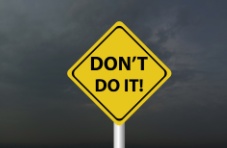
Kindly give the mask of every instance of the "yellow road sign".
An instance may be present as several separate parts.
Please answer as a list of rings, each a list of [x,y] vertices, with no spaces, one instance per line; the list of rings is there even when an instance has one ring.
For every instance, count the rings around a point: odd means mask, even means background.
[[[129,117],[133,115],[144,102],[171,76],[171,72],[167,66],[128,28],[123,22],[117,22],[81,57],[68,71],[68,76],[103,112],[114,122],[119,125],[123,124]]]

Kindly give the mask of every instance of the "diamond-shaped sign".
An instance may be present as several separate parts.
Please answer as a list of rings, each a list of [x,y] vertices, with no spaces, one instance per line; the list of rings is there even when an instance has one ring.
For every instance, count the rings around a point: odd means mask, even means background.
[[[82,57],[68,70],[68,76],[103,112],[114,122],[119,125],[123,124],[141,106],[171,75],[171,72],[167,66],[139,39],[126,25],[121,22],[116,22]]]

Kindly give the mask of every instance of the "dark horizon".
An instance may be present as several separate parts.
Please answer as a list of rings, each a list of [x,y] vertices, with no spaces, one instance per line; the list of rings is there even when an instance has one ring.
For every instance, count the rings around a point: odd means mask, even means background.
[[[104,143],[95,143],[93,144],[62,144],[58,145],[44,144],[0,144],[0,147],[3,148],[40,148],[97,148],[102,148],[113,147],[113,144],[111,143],[106,144]],[[184,147],[185,148],[192,148],[196,147],[201,148],[211,148],[218,147],[222,148],[226,147],[226,143],[222,143],[213,144],[215,143],[209,144],[175,144],[168,145],[170,144],[160,144],[146,145],[142,145],[128,144],[126,143],[125,147],[128,148],[152,148],[180,148]]]

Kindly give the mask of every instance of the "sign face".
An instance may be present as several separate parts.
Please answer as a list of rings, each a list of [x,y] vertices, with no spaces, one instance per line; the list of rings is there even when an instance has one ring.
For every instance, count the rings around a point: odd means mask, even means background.
[[[171,76],[171,72],[167,66],[135,35],[126,25],[121,22],[116,22],[82,57],[68,70],[68,76],[103,112],[114,122],[119,125],[123,124],[131,116],[135,113],[142,104],[153,95],[165,81]]]

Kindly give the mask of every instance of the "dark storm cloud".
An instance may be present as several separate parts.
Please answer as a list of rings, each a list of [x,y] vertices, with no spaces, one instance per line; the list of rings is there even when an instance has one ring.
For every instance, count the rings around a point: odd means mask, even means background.
[[[227,22],[225,18],[226,11],[224,2],[202,1],[198,2],[186,1],[106,1],[88,1],[84,0],[74,1],[39,1],[20,0],[16,1],[0,1],[0,8],[0,128],[0,143],[87,143],[112,142],[112,123],[66,76],[66,72],[71,65],[89,49],[109,27],[119,20],[123,21],[153,52],[169,66],[173,73],[171,79],[129,120],[128,141],[132,143],[153,143],[178,144],[191,143],[194,139],[195,143],[207,143],[213,139],[213,143],[223,143],[226,132],[224,115],[227,111],[224,106],[226,105],[226,62],[226,28]]]

